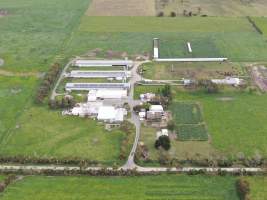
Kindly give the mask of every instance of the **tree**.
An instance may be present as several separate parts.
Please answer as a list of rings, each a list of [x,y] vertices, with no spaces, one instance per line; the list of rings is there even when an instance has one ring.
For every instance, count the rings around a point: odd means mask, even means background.
[[[161,147],[165,150],[167,151],[169,150],[171,146],[169,137],[165,135],[161,136],[155,141],[155,148],[159,149],[157,148]]]
[[[176,13],[172,11],[170,14],[171,17],[176,17]]]
[[[167,129],[168,129],[172,131],[174,131],[175,127],[175,123],[172,119],[171,121],[169,121],[167,125]]]

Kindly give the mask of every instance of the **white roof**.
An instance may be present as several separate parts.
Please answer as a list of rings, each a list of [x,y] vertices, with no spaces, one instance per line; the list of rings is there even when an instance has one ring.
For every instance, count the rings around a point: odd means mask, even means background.
[[[228,77],[224,79],[212,79],[211,81],[216,84],[220,84],[231,85],[240,85],[242,81],[242,79],[236,78]]]
[[[99,108],[97,119],[100,120],[114,122],[122,122],[124,118],[125,110],[124,108],[120,108],[116,109],[112,106],[103,106]]]
[[[103,66],[131,66],[133,65],[133,61],[129,60],[77,60],[74,62],[74,66],[82,67],[86,67]]]
[[[125,77],[129,77],[131,76],[131,72],[129,71],[86,71],[74,70],[70,72],[69,77],[82,78],[114,78],[121,77],[121,78]]]
[[[144,118],[146,116],[146,112],[139,112],[139,116],[140,118]]]
[[[149,110],[155,112],[163,112],[164,110],[162,106],[163,105],[151,105]]]
[[[111,90],[101,89],[99,90],[90,90],[88,94],[88,101],[93,100],[98,98],[109,99],[119,99],[126,98],[127,96],[127,90],[119,89]]]

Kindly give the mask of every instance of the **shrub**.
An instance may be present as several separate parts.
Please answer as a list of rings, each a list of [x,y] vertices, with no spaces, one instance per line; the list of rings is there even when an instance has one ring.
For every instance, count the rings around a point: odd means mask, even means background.
[[[164,12],[159,12],[157,15],[157,17],[164,17]]]
[[[176,13],[172,11],[170,14],[170,17],[176,17]]]
[[[242,178],[241,178],[237,180],[236,185],[237,192],[241,200],[249,200],[249,195],[250,189],[249,182],[245,180]]]

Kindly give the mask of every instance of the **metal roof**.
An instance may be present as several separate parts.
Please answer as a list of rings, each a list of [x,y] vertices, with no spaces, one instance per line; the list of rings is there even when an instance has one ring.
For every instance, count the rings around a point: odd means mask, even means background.
[[[88,90],[105,89],[128,89],[130,88],[130,84],[128,83],[67,83],[65,87],[65,88],[67,91],[76,90]]]
[[[129,77],[130,75],[130,71],[78,71],[74,70],[76,71],[71,71],[70,75],[69,75],[70,77],[83,78],[108,78],[125,77]]]
[[[82,67],[87,67],[104,66],[131,66],[133,65],[133,61],[131,60],[75,60],[73,65],[75,66]]]

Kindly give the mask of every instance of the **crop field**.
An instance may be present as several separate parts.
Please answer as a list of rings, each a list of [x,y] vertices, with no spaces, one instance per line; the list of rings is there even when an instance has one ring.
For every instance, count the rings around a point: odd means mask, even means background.
[[[235,156],[241,152],[246,156],[251,156],[260,155],[266,158],[267,154],[266,137],[267,127],[266,123],[267,117],[266,112],[267,112],[265,104],[267,100],[267,95],[265,94],[261,95],[251,94],[247,92],[231,91],[223,91],[218,94],[211,95],[201,92],[192,92],[177,90],[175,100],[180,101],[197,101],[202,105],[203,109],[204,119],[208,127],[208,131],[212,139],[212,146],[217,150],[227,155],[231,155]]]
[[[154,80],[161,80],[159,79],[168,80],[175,80],[185,78],[192,79],[196,79],[219,78],[224,78],[225,76],[230,74],[234,76],[247,75],[245,68],[239,63],[221,62],[223,63],[207,63],[203,62],[199,63],[171,63],[165,62],[167,63],[155,63],[151,62],[153,63],[148,63],[144,64],[141,68],[143,72],[143,77]]]
[[[200,141],[206,141],[208,140],[208,136],[206,128],[204,124],[192,124],[188,125],[178,125],[176,129],[177,133],[178,140],[183,141],[195,141],[193,140]]]
[[[92,0],[91,4],[89,6],[87,13],[87,15],[92,16],[155,16],[155,1],[153,0],[126,0],[128,1],[122,0]]]
[[[218,0],[188,0],[184,1],[176,0],[169,0],[165,1],[161,0],[156,0],[156,4],[157,12],[164,12],[165,16],[169,16],[171,12],[175,12],[179,15],[183,15],[185,9],[187,13],[192,12],[193,15],[197,15],[220,16],[266,16],[267,4],[265,0],[223,0],[224,1]]]
[[[249,22],[246,18],[228,17],[211,17],[173,18],[137,17],[92,17],[84,16],[78,29],[70,40],[64,52],[65,55],[73,56],[82,54],[90,50],[100,48],[103,54],[108,54],[104,52],[113,52],[118,57],[124,57],[121,55],[128,55],[131,59],[144,54],[151,54],[152,46],[152,39],[155,37],[160,38],[160,57],[227,57],[232,61],[267,61],[267,44],[264,36],[259,34]],[[191,42],[193,53],[189,54],[186,48],[186,42]]]
[[[119,199],[130,200],[159,199],[172,199],[175,197],[176,200],[192,199],[198,199],[200,198],[210,200],[220,200],[224,199],[231,200],[239,200],[235,190],[235,177],[222,177],[174,175],[161,175],[159,176],[127,177],[34,177],[27,177],[9,186],[5,192],[0,197],[4,200],[26,200],[30,199],[47,200],[75,199],[84,200],[90,198],[90,200],[98,200],[101,193],[101,200],[115,200]]]
[[[54,60],[62,59],[66,58],[62,54],[62,50],[67,42],[68,38],[72,31],[79,23],[80,18],[84,13],[88,6],[89,0],[79,0],[75,1],[69,0],[45,0],[47,1],[39,0],[0,0],[0,8],[8,12],[8,14],[4,17],[0,18],[0,58],[4,59],[5,63],[4,67],[14,71],[45,71]]]
[[[98,161],[102,163],[108,163],[110,164],[118,161],[121,142],[125,134],[119,130],[110,131],[105,131],[103,125],[99,125],[96,121],[77,117],[62,116],[60,112],[51,111],[46,108],[33,106],[28,109],[18,118],[16,122],[20,127],[9,132],[13,136],[3,141],[0,148],[1,156],[16,156],[20,155],[25,156],[47,158],[55,157],[60,159],[67,158],[78,158]]]
[[[181,141],[187,141],[194,140],[203,141],[208,140],[208,136],[207,132],[206,127],[203,121],[202,112],[199,105],[198,104],[182,102],[174,102],[171,106],[170,110],[171,110],[174,121],[176,125],[176,129],[177,139]]]
[[[170,109],[172,110],[173,114],[172,114],[174,119],[177,124],[197,124],[202,122],[203,120],[202,114],[199,105],[192,103],[180,102],[176,102],[174,103],[173,103]]]

